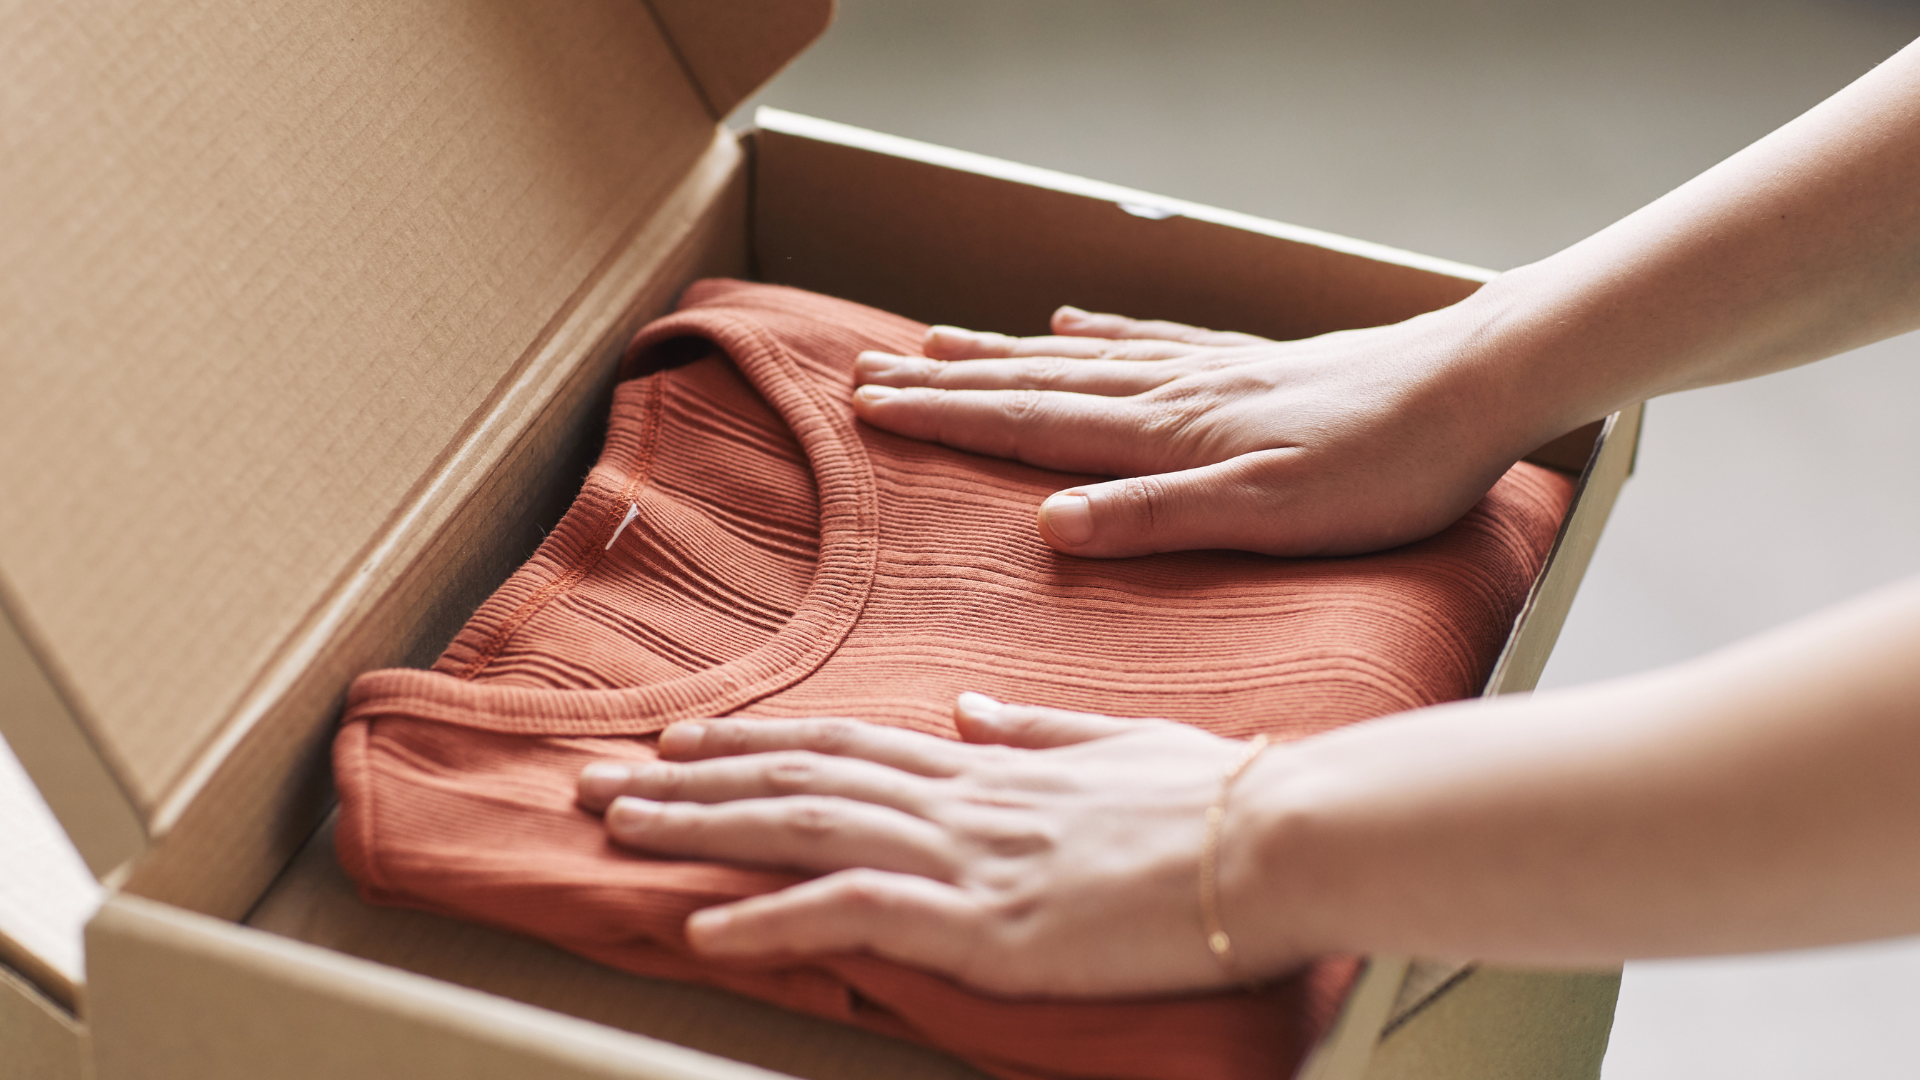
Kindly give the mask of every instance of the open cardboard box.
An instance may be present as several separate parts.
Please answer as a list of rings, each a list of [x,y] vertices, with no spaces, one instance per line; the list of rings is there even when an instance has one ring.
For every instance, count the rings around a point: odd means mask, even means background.
[[[10,819],[0,864],[0,1077],[500,1076],[733,1078],[780,1070],[814,1077],[975,1076],[944,1056],[710,991],[630,977],[485,928],[359,904],[330,856],[326,751],[347,681],[366,668],[427,663],[568,504],[595,449],[614,361],[626,338],[699,275],[750,276],[844,296],[926,320],[1033,334],[1060,301],[1290,338],[1395,320],[1457,300],[1491,275],[1465,266],[769,110],[743,138],[719,121],[826,26],[830,0],[615,0],[561,7],[425,0],[365,7],[235,0],[74,9],[47,0],[10,28],[0,242],[7,352],[0,374],[0,730],[108,895],[87,928],[84,972],[11,904],[93,905],[90,886],[34,888],[64,845]],[[1511,973],[1375,957],[1334,1031],[1305,1067],[1311,1078],[1597,1075],[1618,979],[1613,973]],[[1638,409],[1567,435],[1533,457],[1581,476],[1579,493],[1486,692],[1529,689],[1541,671],[1634,453]]]

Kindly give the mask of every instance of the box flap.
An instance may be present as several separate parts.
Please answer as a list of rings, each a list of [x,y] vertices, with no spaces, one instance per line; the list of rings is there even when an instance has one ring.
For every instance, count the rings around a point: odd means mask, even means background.
[[[152,831],[154,811],[230,727],[243,701],[331,594],[362,576],[489,402],[713,142],[715,113],[801,48],[824,24],[823,0],[506,5],[466,0],[344,6],[295,0],[207,0],[79,5],[27,0],[10,6],[0,58],[0,330],[0,594],[12,667],[40,705],[0,711],[0,728],[40,783],[97,873],[125,858],[127,818]],[[70,807],[105,803],[123,810],[78,816]],[[740,47],[729,63],[720,35]]]
[[[648,0],[716,119],[722,119],[786,65],[825,30],[834,12],[834,0]]]

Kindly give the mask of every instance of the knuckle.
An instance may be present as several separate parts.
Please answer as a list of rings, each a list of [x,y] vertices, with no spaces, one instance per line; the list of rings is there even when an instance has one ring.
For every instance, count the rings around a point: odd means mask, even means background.
[[[1000,400],[1002,412],[1010,420],[1017,422],[1034,419],[1044,410],[1044,392],[1028,388],[1009,390]]]
[[[820,753],[831,755],[842,755],[853,749],[859,734],[858,724],[842,719],[827,719],[813,722],[806,733],[807,746]]]
[[[800,792],[808,789],[817,779],[820,773],[817,761],[812,755],[796,752],[775,754],[766,766],[764,774],[769,786],[775,790],[784,793]]]
[[[1027,934],[1038,911],[1042,905],[1036,890],[1032,887],[1030,874],[1011,875],[980,900],[980,907],[986,924],[992,927],[1011,944],[1019,944],[1018,940]]]
[[[952,367],[947,361],[937,358],[907,357],[893,361],[888,376],[905,381],[910,387],[916,380],[926,385],[938,387]]]
[[[976,332],[979,351],[987,355],[1004,355],[1020,347],[1024,339],[996,332]]]
[[[1117,482],[1113,502],[1120,511],[1151,529],[1163,523],[1168,518],[1170,497],[1167,485],[1159,476],[1147,476],[1130,478]]]
[[[1198,373],[1216,373],[1245,366],[1248,362],[1249,357],[1228,352],[1210,351],[1191,360],[1191,370]]]
[[[988,852],[1001,859],[1025,859],[1051,850],[1057,846],[1056,839],[1048,829],[1025,823],[1010,823],[1003,821],[990,828],[982,838],[982,845]]]
[[[867,868],[859,868],[841,872],[835,879],[832,900],[834,904],[870,918],[896,908],[899,903],[899,898],[883,872]]]
[[[990,804],[975,804],[965,816],[952,825],[968,846],[990,857],[977,871],[979,882],[998,892],[1015,885],[1034,856],[1043,854],[1056,846],[1054,839],[1047,830],[1013,819],[1015,808],[1002,801]]]
[[[1182,380],[1174,380],[1153,391],[1139,401],[1138,427],[1142,438],[1162,443],[1169,443],[1182,439],[1205,410],[1205,402],[1195,388],[1182,384]]]
[[[1209,361],[1188,359],[1178,362],[1181,374],[1157,386],[1142,398],[1142,404],[1149,414],[1164,423],[1186,424],[1210,407],[1219,403],[1222,377],[1207,370],[1206,366]],[[1204,372],[1208,377],[1199,377]]]
[[[643,774],[646,788],[658,799],[665,801],[678,801],[687,788],[688,774],[685,768],[675,764],[661,762],[653,765]]]
[[[1070,362],[1061,358],[1051,357],[1028,360],[1022,365],[1019,374],[1019,380],[1026,389],[1054,389],[1066,382],[1070,374]]]
[[[1164,341],[1136,339],[1122,339],[1103,346],[1100,351],[1101,358],[1125,361],[1150,361],[1164,358],[1168,353],[1168,343]]]
[[[698,832],[705,823],[705,817],[696,808],[684,803],[665,803],[653,808],[647,832],[657,835],[668,835],[685,837]]]
[[[831,836],[841,828],[844,818],[843,810],[835,800],[816,797],[796,797],[788,808],[785,819],[786,829],[800,839],[815,841]]]

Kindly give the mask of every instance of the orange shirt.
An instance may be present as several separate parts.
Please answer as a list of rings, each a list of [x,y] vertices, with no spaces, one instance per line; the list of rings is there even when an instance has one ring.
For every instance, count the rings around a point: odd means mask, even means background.
[[[1567,478],[1519,464],[1465,517],[1432,539],[1368,557],[1293,561],[1220,550],[1105,561],[1060,556],[1038,541],[1032,519],[1042,498],[1083,479],[904,439],[857,423],[847,402],[860,349],[916,352],[924,326],[870,308],[781,287],[708,280],[635,339],[627,375],[699,358],[618,384],[604,452],[573,506],[536,554],[484,604],[431,670],[380,670],[357,679],[335,747],[340,857],[369,902],[424,908],[530,934],[626,971],[709,984],[941,1048],[1005,1078],[1078,1077],[1209,1080],[1288,1076],[1331,1021],[1357,969],[1352,958],[1323,960],[1256,990],[1127,1001],[1006,1001],[977,994],[930,973],[859,954],[788,965],[714,963],[689,954],[680,929],[691,910],[789,885],[793,874],[652,858],[617,849],[573,799],[579,769],[596,758],[651,758],[654,732],[687,717],[842,715],[952,737],[951,702],[960,690],[1077,710],[1180,719],[1224,735],[1291,737],[1478,692],[1547,553],[1572,492]]]

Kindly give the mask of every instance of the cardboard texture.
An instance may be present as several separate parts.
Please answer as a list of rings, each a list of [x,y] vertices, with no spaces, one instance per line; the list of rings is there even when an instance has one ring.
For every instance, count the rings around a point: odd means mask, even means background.
[[[790,1012],[724,992],[628,975],[528,938],[422,912],[364,905],[333,854],[331,822],[308,844],[246,922],[250,927],[573,1016],[802,1077],[877,1080],[911,1076],[937,1080],[984,1080],[983,1075],[950,1057],[904,1042]]]
[[[833,0],[645,0],[684,66],[713,121],[721,121],[824,31],[833,14]]]
[[[203,789],[126,881],[130,891],[224,917],[239,918],[314,827],[328,800],[326,753],[339,703],[353,674],[382,665],[429,662],[477,605],[539,543],[541,523],[558,518],[590,463],[590,437],[604,419],[603,397],[621,341],[641,315],[669,304],[682,277],[741,270],[739,205],[729,211],[723,193],[744,200],[735,171],[740,152],[730,139],[717,139],[669,198],[663,212],[631,239],[572,313],[558,323],[531,360],[448,456],[349,585],[333,598],[272,691],[273,705],[213,762]]]
[[[35,985],[7,967],[0,967],[0,1080],[81,1080],[84,1075],[85,1037],[81,1027],[67,1011],[41,993]]]
[[[676,1041],[808,1076],[973,1076],[944,1056],[707,991],[630,978],[491,931],[358,904],[314,832],[328,802],[324,752],[344,686],[361,669],[428,661],[570,500],[594,450],[613,360],[627,336],[698,275],[754,274],[942,321],[1027,333],[1060,301],[1290,336],[1393,320],[1459,299],[1485,271],[1062,175],[768,111],[744,149],[715,122],[825,26],[824,0],[678,0],[525,8],[452,0],[345,9],[283,0],[69,8],[18,2],[0,56],[12,76],[0,184],[0,228],[0,316],[11,341],[0,375],[0,656],[1,728],[91,866],[120,888],[88,927],[84,1033],[58,1005],[9,971],[0,982],[0,1028],[47,1058],[30,1075],[78,1075],[89,1043],[98,1077],[341,1075],[759,1076],[756,1068],[669,1045]],[[1313,1080],[1379,1075],[1372,1049],[1383,1026],[1413,1054],[1547,1061],[1564,1031],[1521,1024],[1510,1048],[1455,1033],[1455,994],[1496,977],[1380,958]],[[1605,439],[1577,432],[1537,456],[1587,469],[1580,499],[1515,637],[1501,689],[1532,685],[1631,456],[1633,424],[1616,417]],[[44,951],[15,944],[40,984],[59,988]],[[1567,1016],[1603,1046],[1607,1017],[1596,1006]],[[1492,995],[1512,1026],[1539,1010]]]
[[[1482,968],[1394,1028],[1389,1029],[1374,1052],[1365,1080],[1538,1080],[1545,1077],[1599,1077],[1619,987],[1618,972],[1562,973],[1512,971]]]
[[[653,1040],[635,1039],[596,1025],[406,973],[134,897],[116,896],[88,927],[88,948],[97,958],[88,1002],[96,1080],[199,1080],[206,1077],[303,1078],[458,1076],[472,1080],[639,1078],[646,1080],[773,1080],[774,1073]],[[234,1022],[259,1017],[266,1023]]]

